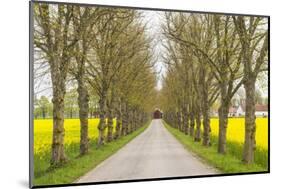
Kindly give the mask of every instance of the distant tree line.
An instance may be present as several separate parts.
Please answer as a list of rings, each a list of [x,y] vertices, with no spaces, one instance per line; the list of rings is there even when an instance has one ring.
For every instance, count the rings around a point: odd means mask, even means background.
[[[37,119],[52,119],[53,117],[53,105],[51,101],[48,97],[47,97],[43,95],[39,98],[35,97],[34,100],[34,118]],[[79,107],[77,101],[78,96],[77,93],[77,89],[72,89],[68,91],[67,91],[65,95],[65,99],[64,104],[65,108],[64,109],[64,117],[72,119],[73,118],[79,118]],[[88,118],[97,118],[99,117],[99,113],[98,102],[97,97],[93,95],[94,96],[90,96],[89,103],[89,107]]]

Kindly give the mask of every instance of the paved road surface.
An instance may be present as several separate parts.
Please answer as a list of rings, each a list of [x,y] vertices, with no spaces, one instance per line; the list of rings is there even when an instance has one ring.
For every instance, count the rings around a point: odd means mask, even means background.
[[[150,126],[142,133],[109,158],[97,166],[97,167],[80,178],[77,182],[90,182],[107,181],[122,180],[139,179],[154,178],[169,177],[184,176],[199,175],[214,174],[218,173],[217,171],[199,160],[189,152],[169,133],[160,120],[153,120]]]

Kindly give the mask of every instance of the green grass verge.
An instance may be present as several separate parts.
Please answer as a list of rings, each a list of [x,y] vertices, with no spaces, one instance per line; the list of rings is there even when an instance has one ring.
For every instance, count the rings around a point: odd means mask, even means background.
[[[201,142],[194,142],[194,139],[188,135],[185,134],[167,124],[164,120],[163,122],[165,126],[170,133],[178,139],[178,141],[182,143],[185,148],[191,151],[203,160],[217,169],[222,173],[235,173],[258,172],[268,171],[267,164],[267,152],[259,152],[264,153],[263,157],[256,158],[261,162],[260,164],[256,163],[249,165],[243,164],[241,160],[242,154],[241,146],[238,146],[234,143],[227,143],[227,153],[223,155],[217,153],[217,138],[213,137],[212,139],[212,145],[209,147],[204,147]],[[260,153],[259,156],[262,156]],[[264,162],[266,159],[266,163]],[[236,152],[239,151],[239,153]]]
[[[79,148],[79,144],[73,144],[66,147],[65,152],[68,156],[69,160],[64,166],[50,170],[49,168],[50,156],[50,152],[46,152],[45,154],[40,154],[40,156],[35,156],[34,159],[35,170],[34,175],[34,180],[33,184],[36,186],[45,185],[62,184],[71,183],[86,173],[94,168],[100,163],[109,157],[145,130],[149,126],[150,122],[144,126],[140,128],[134,132],[115,141],[106,144],[100,148],[97,149],[96,140],[92,140],[90,143],[91,146],[89,154],[78,158]]]

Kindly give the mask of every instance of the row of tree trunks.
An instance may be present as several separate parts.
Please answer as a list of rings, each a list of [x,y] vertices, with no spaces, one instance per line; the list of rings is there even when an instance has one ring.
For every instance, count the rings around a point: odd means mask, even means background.
[[[164,115],[164,119],[168,124],[182,132],[193,137],[195,141],[201,141],[201,114],[199,110],[199,107],[197,107],[198,109],[197,111],[193,110],[191,109],[193,108],[189,108],[190,112],[187,111],[187,106],[182,106],[180,110],[182,111],[177,111],[177,113],[171,112],[166,112]]]
[[[187,114],[182,112],[183,123],[185,124],[187,119],[190,133],[188,134],[193,135],[194,115],[196,126],[200,124],[199,116],[203,116],[203,146],[211,146],[210,135],[211,130],[210,123],[210,108],[218,96],[220,96],[219,107],[219,120],[218,153],[222,154],[226,154],[228,116],[231,100],[239,88],[243,85],[245,90],[246,96],[245,135],[243,154],[242,161],[247,164],[254,163],[255,141],[256,128],[255,121],[255,105],[256,101],[255,97],[256,93],[255,84],[260,72],[268,72],[268,46],[269,42],[268,37],[268,18],[257,17],[210,15],[206,16],[194,15],[176,15],[166,13],[166,23],[162,27],[168,43],[167,48],[168,59],[167,57],[168,70],[163,87],[164,100],[163,109],[165,112],[169,109],[169,115],[165,115],[165,119],[172,126],[181,130],[179,123],[178,107],[174,106],[180,98],[182,103],[187,103],[184,98],[189,93],[194,97],[200,99],[201,103],[200,109],[200,114],[192,109],[188,109],[189,119],[185,118]],[[199,87],[196,81],[191,82],[192,78],[196,78],[199,82]],[[196,95],[193,94],[193,89],[199,89]],[[188,78],[189,73],[193,73],[194,77]],[[171,117],[176,113],[176,121]],[[197,126],[194,137],[197,138]],[[188,102],[193,102],[189,97]],[[182,82],[176,82],[180,78]],[[186,76],[187,80],[183,80]]]
[[[199,142],[200,142],[202,137],[202,145],[205,146],[211,146],[210,135],[211,130],[210,125],[210,119],[209,110],[210,106],[208,100],[208,98],[203,98],[203,99],[201,103],[198,101],[196,105],[196,110],[192,111],[190,107],[190,111],[188,114],[187,108],[182,108],[182,112],[172,113],[174,112],[167,112],[164,114],[164,118],[167,123],[175,128],[176,128],[187,135],[194,137],[194,141]],[[203,135],[201,135],[201,125],[203,122]],[[198,107],[202,104],[202,106],[205,106],[205,108],[200,109],[200,107]]]
[[[100,119],[98,127],[99,132],[98,145],[99,146],[103,145],[105,141],[105,129],[107,128],[106,142],[110,142],[119,138],[122,136],[125,136],[133,132],[138,128],[144,125],[147,120],[147,119],[144,112],[139,111],[138,112],[136,108],[130,108],[126,103],[121,101],[121,99],[120,99],[116,102],[112,101],[106,105],[105,106],[106,102],[102,99],[107,99],[103,97],[100,101],[99,106],[100,104]],[[115,117],[116,119],[116,126],[115,133],[113,133],[114,124],[113,121]],[[116,105],[116,107],[112,106]]]
[[[98,138],[98,146],[104,145],[105,140],[109,142],[115,138],[119,138],[122,134],[126,135],[134,131],[147,120],[147,116],[144,111],[150,108],[146,95],[154,91],[155,76],[150,65],[153,57],[150,50],[150,41],[146,35],[146,26],[137,20],[141,18],[141,14],[136,11],[116,11],[108,9],[103,9],[60,4],[56,5],[52,5],[41,3],[33,3],[32,9],[34,16],[34,56],[41,65],[47,64],[48,69],[45,74],[50,74],[52,83],[53,121],[53,129],[51,159],[51,166],[58,166],[68,160],[64,151],[64,120],[66,85],[68,81],[73,81],[74,86],[77,85],[80,126],[80,156],[89,153],[88,119],[89,113],[89,85],[94,96],[99,98],[99,116],[100,120],[98,126],[99,137]],[[110,96],[109,90],[111,86],[117,90],[124,92],[123,88],[130,89],[128,93],[132,91],[136,93],[126,95],[126,99],[139,108],[143,108],[143,111],[133,110],[127,104],[124,112],[119,106],[116,114],[113,103],[107,108],[107,97]],[[116,133],[113,133],[113,119],[116,116]],[[124,82],[121,78],[121,74],[126,74],[125,77],[128,82]],[[43,119],[46,115],[45,109],[42,109]],[[133,74],[137,68],[139,76],[135,79],[137,74]],[[138,93],[138,99],[130,99],[136,95]],[[117,78],[118,85],[112,81]],[[137,90],[145,86],[145,90]],[[107,127],[107,135],[105,138],[105,130]],[[70,114],[71,119],[73,115],[71,109]],[[136,62],[132,67],[131,62]],[[139,118],[137,114],[142,114]],[[37,57],[39,52],[40,58]]]

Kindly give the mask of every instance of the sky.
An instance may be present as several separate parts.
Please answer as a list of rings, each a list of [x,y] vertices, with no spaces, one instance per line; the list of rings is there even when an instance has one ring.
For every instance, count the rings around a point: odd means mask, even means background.
[[[155,67],[157,74],[157,84],[156,89],[160,90],[162,87],[162,79],[161,79],[166,70],[166,69],[162,60],[161,59],[161,51],[163,51],[163,48],[161,42],[161,25],[162,21],[161,20],[163,16],[163,11],[155,11],[141,10],[140,12],[143,14],[144,18],[144,22],[148,22],[147,27],[148,25],[148,35],[153,36],[153,46],[155,50],[155,56],[157,57],[157,61]]]

